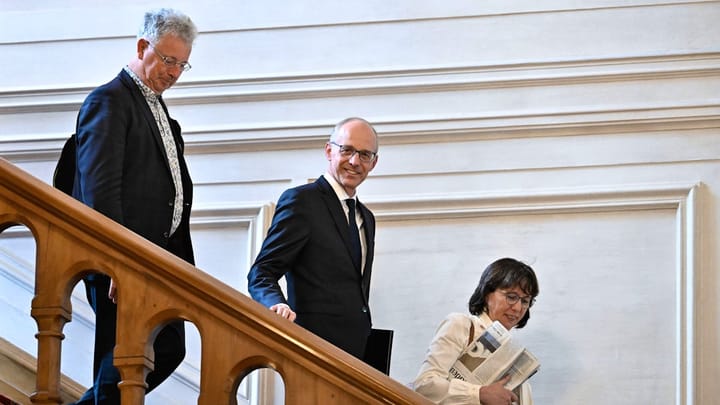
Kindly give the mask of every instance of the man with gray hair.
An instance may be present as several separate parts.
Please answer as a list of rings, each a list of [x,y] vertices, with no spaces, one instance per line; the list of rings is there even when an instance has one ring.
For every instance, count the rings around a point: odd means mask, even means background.
[[[193,186],[183,154],[184,145],[179,124],[170,117],[162,96],[163,92],[175,84],[183,72],[190,69],[189,58],[197,32],[195,24],[185,15],[169,8],[146,12],[137,40],[133,58],[112,81],[95,89],[85,100],[78,114],[75,141],[76,165],[72,191],[73,197],[161,247],[194,265],[194,255],[189,230],[189,222]],[[117,294],[134,294],[130,291],[116,291],[114,280],[105,274],[96,273],[85,276],[84,281],[88,300],[96,314],[95,349],[93,376],[94,384],[76,404],[120,404],[119,371],[112,365],[116,334]],[[169,376],[185,357],[185,334],[183,320],[176,320],[161,329],[154,342],[155,358],[154,370],[148,374],[146,381],[150,392]]]

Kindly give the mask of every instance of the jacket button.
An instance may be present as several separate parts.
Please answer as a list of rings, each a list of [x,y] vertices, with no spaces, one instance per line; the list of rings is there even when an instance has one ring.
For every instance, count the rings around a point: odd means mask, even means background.
[[[171,208],[174,204],[174,201],[169,201],[168,204]]]
[[[368,308],[364,306],[362,309],[363,314],[364,313],[367,313],[368,312]]]
[[[169,238],[169,232],[164,232],[163,235],[166,239]]]

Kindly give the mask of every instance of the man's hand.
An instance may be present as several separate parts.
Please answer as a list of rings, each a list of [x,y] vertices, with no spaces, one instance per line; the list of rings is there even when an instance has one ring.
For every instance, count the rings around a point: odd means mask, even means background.
[[[108,298],[115,304],[117,304],[117,297],[116,286],[113,279],[111,277],[108,295]]]
[[[518,401],[518,397],[511,391],[505,388],[504,385],[510,380],[510,376],[508,375],[492,384],[481,387],[479,391],[480,401],[483,405],[510,405],[514,402]]]
[[[294,321],[296,318],[296,313],[286,304],[282,303],[278,303],[268,308],[282,317],[291,321]]]

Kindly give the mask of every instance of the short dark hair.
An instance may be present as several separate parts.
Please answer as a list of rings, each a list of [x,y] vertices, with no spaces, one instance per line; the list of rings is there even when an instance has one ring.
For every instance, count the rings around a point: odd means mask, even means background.
[[[495,261],[486,267],[474,292],[469,299],[469,312],[474,315],[479,315],[486,311],[487,307],[486,299],[489,294],[500,288],[504,289],[519,286],[523,292],[532,297],[530,307],[526,310],[525,314],[516,327],[521,328],[525,326],[530,317],[530,308],[534,302],[535,298],[539,293],[539,287],[537,278],[533,269],[528,265],[515,259],[509,258],[503,258]]]

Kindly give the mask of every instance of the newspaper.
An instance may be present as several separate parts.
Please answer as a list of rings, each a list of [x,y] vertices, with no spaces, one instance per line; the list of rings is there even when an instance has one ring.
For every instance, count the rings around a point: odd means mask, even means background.
[[[519,343],[511,338],[510,334],[500,322],[494,321],[455,363],[450,369],[450,376],[479,385],[489,385],[507,375],[512,376],[505,386],[508,390],[514,390],[538,371],[540,364],[537,358]]]

